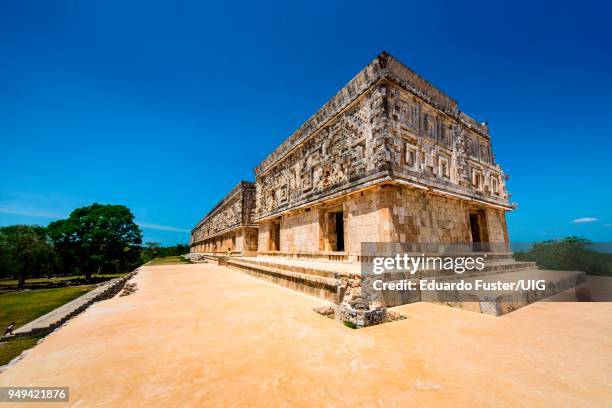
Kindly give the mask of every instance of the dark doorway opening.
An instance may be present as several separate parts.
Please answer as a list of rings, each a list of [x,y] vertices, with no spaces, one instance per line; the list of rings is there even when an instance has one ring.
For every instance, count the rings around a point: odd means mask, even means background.
[[[484,210],[477,210],[469,213],[469,218],[470,228],[472,239],[472,246],[473,250],[478,252],[483,251],[489,251],[490,247],[488,233],[486,214]]]
[[[273,245],[272,250],[276,251],[280,251],[280,222],[274,222],[273,224],[272,233],[273,237],[272,238],[272,243]]]
[[[469,214],[469,218],[471,231],[472,241],[473,243],[477,243],[482,242],[480,232],[479,219],[478,214],[472,213],[473,214]]]
[[[336,244],[336,251],[344,251],[344,231],[343,212],[336,212],[335,215],[335,222]]]

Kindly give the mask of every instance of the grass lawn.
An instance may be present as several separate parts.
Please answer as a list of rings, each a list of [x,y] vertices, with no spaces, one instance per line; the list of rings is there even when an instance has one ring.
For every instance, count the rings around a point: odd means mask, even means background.
[[[0,343],[0,365],[6,364],[19,355],[25,350],[34,347],[42,336],[34,337],[22,338],[4,342]]]
[[[25,289],[42,289],[54,285],[61,286],[60,283],[66,283],[66,286],[71,285],[79,285],[88,284],[82,275],[69,275],[65,276],[61,276],[46,278],[37,278],[27,279],[25,283]],[[114,274],[96,274],[92,275],[91,283],[99,283],[103,281],[118,277],[122,277],[126,275],[126,273],[118,273]],[[0,291],[14,290],[18,290],[18,281],[15,279],[0,279]]]
[[[92,289],[93,285],[80,285],[57,288],[4,293],[0,294],[0,326],[1,334],[3,334],[5,329],[11,322],[16,322],[15,327],[17,328],[82,295]],[[18,339],[0,343],[0,365],[6,364],[13,358],[20,354],[22,350],[32,347],[38,340],[38,338],[28,338],[26,339]]]
[[[158,265],[179,264],[184,263],[188,264],[192,262],[180,256],[168,256],[166,257],[156,258],[147,263],[146,265]]]

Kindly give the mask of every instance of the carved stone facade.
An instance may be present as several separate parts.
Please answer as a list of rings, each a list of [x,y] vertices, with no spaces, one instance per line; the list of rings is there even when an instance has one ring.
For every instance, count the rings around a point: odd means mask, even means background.
[[[505,184],[506,175],[494,159],[487,123],[479,123],[460,111],[455,101],[388,54],[383,52],[366,67],[255,169],[256,174],[253,222],[258,225],[257,249],[258,253],[317,256],[339,259],[358,259],[361,242],[508,242],[504,211],[512,210]],[[209,237],[240,223],[240,209],[227,199],[224,204],[211,212],[195,230],[194,241],[201,241],[198,235]]]
[[[219,203],[202,219],[192,231],[190,244],[192,252],[205,253],[225,253],[230,252],[239,254],[254,253],[257,249],[257,225],[252,221],[255,204],[255,187],[253,183],[242,181]]]

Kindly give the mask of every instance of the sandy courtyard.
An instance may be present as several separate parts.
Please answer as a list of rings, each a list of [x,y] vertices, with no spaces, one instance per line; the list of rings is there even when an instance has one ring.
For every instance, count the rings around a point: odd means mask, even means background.
[[[70,406],[281,406],[608,406],[612,400],[612,303],[537,303],[498,318],[436,305],[421,303],[397,307],[408,319],[360,330],[348,329],[311,311],[323,302],[232,270],[207,264],[187,265],[144,267],[135,279],[139,289],[135,294],[98,303],[44,340],[21,361],[0,375],[0,386],[70,386]]]

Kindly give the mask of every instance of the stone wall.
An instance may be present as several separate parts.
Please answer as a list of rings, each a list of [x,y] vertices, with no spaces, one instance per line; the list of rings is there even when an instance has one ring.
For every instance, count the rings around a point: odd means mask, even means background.
[[[385,89],[387,100],[389,122],[385,125],[386,141],[392,179],[409,181],[454,194],[478,199],[484,202],[509,207],[508,202],[509,197],[505,185],[506,175],[495,161],[488,134],[479,133],[473,128],[467,126],[458,119],[447,115],[396,84],[388,84]]]
[[[237,241],[237,229],[229,232],[202,240],[192,244],[191,247],[191,252],[200,253],[225,253],[229,250],[233,252],[236,251]]]
[[[281,234],[280,239],[281,247],[281,251],[286,252],[294,252],[311,253],[319,251],[319,219],[318,208],[311,208],[309,209],[299,210],[282,217],[281,224]]]
[[[272,222],[263,222],[259,224],[258,233],[258,243],[257,250],[261,252],[263,251],[267,251],[271,250],[271,236]]]
[[[258,248],[258,228],[246,227],[241,230],[241,236],[240,242],[241,246],[238,250],[245,255],[250,254],[255,254]]]
[[[254,251],[256,230],[257,226],[252,220],[255,206],[255,187],[253,183],[242,181],[234,189],[205,216],[192,231],[190,244],[193,252],[225,252],[229,250],[233,252]]]
[[[489,243],[507,243],[508,239],[505,227],[504,211],[455,198],[400,186],[389,186],[386,191],[390,204],[389,210],[390,218],[390,242],[433,243],[468,243],[472,241],[469,218],[470,212],[482,211],[486,218],[485,225]]]
[[[391,230],[389,205],[389,197],[385,192],[387,188],[381,186],[352,195],[346,200],[345,205],[347,217],[346,220],[346,248],[352,259],[361,252],[361,242],[385,242],[391,239]]]
[[[383,219],[389,221],[384,217],[388,210],[388,205],[386,197],[380,194],[380,188],[375,188],[333,201],[324,205],[318,205],[290,212],[280,217],[280,252],[289,252],[305,253],[334,252],[334,235],[331,230],[329,214],[342,211],[345,229],[344,234],[345,252],[352,253],[359,253],[361,242],[369,240],[378,241],[389,237],[389,233],[385,234]],[[276,220],[261,223],[259,231],[259,251],[269,251],[272,225]]]
[[[409,69],[384,52],[361,72],[331,100],[256,168],[256,206],[255,221],[260,222],[286,212],[344,195],[368,186],[394,180],[407,182],[457,195],[476,199],[510,209],[505,183],[506,175],[495,161],[486,124],[477,122],[460,111],[456,102]]]
[[[368,93],[330,123],[315,134],[286,158],[257,176],[256,189],[256,220],[261,220],[290,209],[322,199],[351,185],[361,184],[379,172],[377,161],[373,152],[374,145],[371,119],[372,103],[371,94]]]
[[[487,208],[487,221],[489,229],[489,238],[490,242],[499,243],[509,243],[509,238],[504,210],[492,208]]]
[[[333,251],[326,240],[330,235],[327,231],[327,213],[339,211],[343,211],[345,251],[351,259],[355,260],[361,252],[361,242],[458,243],[462,244],[472,242],[469,218],[470,212],[482,212],[485,217],[482,228],[486,229],[487,241],[494,243],[507,243],[508,239],[504,211],[469,201],[430,192],[406,186],[386,184],[347,196],[329,203],[291,212],[280,217],[280,252],[307,253],[326,252]],[[259,234],[259,251],[270,251],[269,242],[273,221],[261,223]]]

